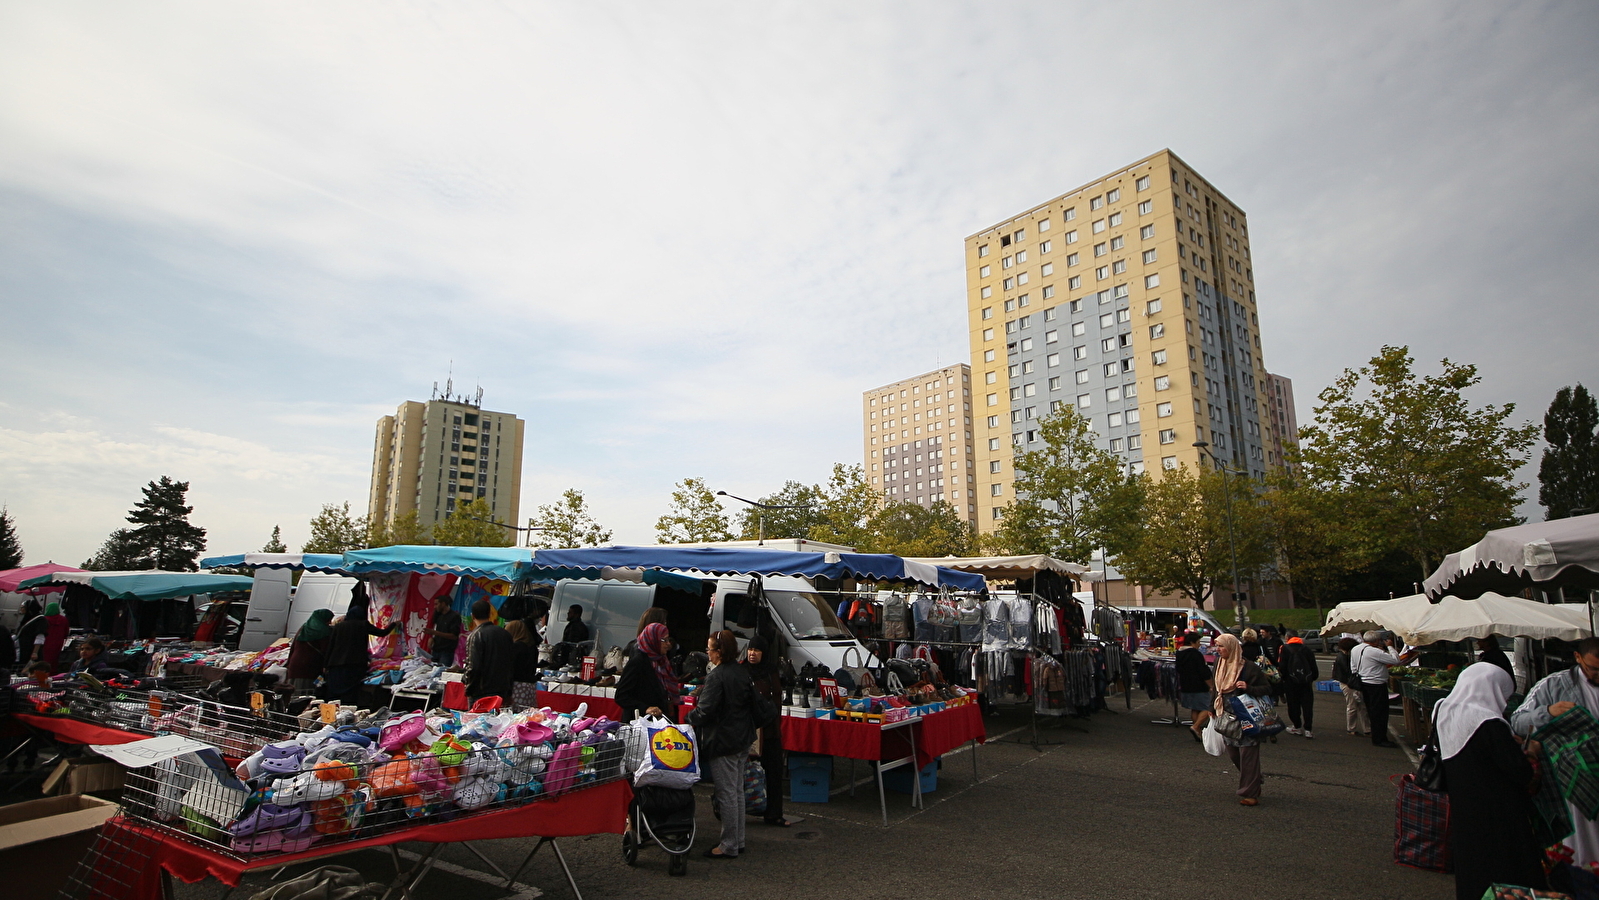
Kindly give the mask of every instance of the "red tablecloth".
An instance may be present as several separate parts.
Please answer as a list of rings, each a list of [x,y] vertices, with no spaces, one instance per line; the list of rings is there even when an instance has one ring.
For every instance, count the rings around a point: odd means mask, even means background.
[[[121,730],[64,716],[52,716],[22,713],[13,713],[15,719],[31,727],[52,733],[57,739],[67,743],[82,744],[118,744],[149,739],[154,735]]]
[[[786,750],[866,760],[894,760],[910,755],[908,731],[915,730],[917,767],[924,767],[934,759],[970,740],[986,743],[986,731],[978,704],[968,704],[923,717],[907,727],[883,729],[880,725],[839,720],[809,719],[791,716],[782,717],[783,744]]]
[[[440,843],[534,837],[565,837],[624,832],[632,793],[626,781],[617,781],[518,806],[384,833],[362,840],[326,843],[297,854],[271,854],[242,861],[119,816],[104,825],[122,842],[150,848],[152,865],[144,866],[131,898],[125,891],[113,894],[93,890],[85,900],[158,900],[161,896],[160,870],[164,870],[186,883],[196,883],[211,875],[230,886],[237,886],[242,877],[252,869],[312,859],[367,848],[413,841]]]
[[[622,711],[613,699],[607,697],[591,696],[583,696],[559,692],[539,690],[537,694],[537,702],[540,707],[547,707],[557,712],[572,712],[581,704],[586,702],[588,715],[593,716],[605,716],[614,721],[621,721]]]

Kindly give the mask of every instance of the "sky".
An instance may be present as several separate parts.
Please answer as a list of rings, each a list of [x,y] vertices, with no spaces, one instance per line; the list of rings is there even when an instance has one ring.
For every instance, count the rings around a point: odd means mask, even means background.
[[[1248,214],[1267,368],[1294,380],[1299,420],[1309,423],[1317,391],[1388,344],[1408,344],[1425,373],[1444,357],[1480,367],[1473,403],[1517,404],[1516,421],[1538,420],[1557,388],[1596,377],[1591,269],[1599,228],[1599,6],[1588,2],[1105,3],[82,3],[0,2],[0,428],[0,500],[13,516],[29,562],[81,563],[117,527],[147,481],[166,475],[190,482],[193,516],[218,554],[259,549],[276,525],[295,549],[324,502],[366,509],[375,420],[446,379],[527,420],[522,515],[576,487],[618,542],[649,543],[675,482],[691,475],[748,498],[825,478],[834,462],[860,463],[860,393],[967,357],[963,238],[1165,147],[1177,153]]]

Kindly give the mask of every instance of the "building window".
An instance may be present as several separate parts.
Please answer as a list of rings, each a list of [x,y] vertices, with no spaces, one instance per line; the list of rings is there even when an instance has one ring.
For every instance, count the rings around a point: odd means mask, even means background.
[[[986,307],[981,310],[981,318],[985,320],[991,319],[993,315],[993,311],[992,307]]]
[[[1007,299],[1004,304],[1004,308],[1006,312],[1014,311],[1016,307],[1016,301],[1013,299]]]
[[[1051,227],[1051,223],[1050,219],[1046,218],[1038,221],[1037,226],[1038,233],[1043,233],[1049,231]]]
[[[1041,266],[1040,271],[1041,276],[1048,276],[1053,274],[1053,263],[1046,263]]]
[[[1158,366],[1162,366],[1167,364],[1167,351],[1164,349],[1152,351],[1152,364]]]
[[[1015,284],[1014,278],[1004,278],[1002,285],[1003,289],[1008,291],[1013,289]]]
[[[1125,273],[1127,269],[1127,265],[1125,260],[1118,260],[1112,263],[1112,270],[1114,274],[1121,274]]]
[[[1058,353],[1048,354],[1046,358],[1046,367],[1056,367],[1059,365],[1060,357]]]
[[[1090,198],[1090,210],[1097,210],[1101,208],[1106,204],[1103,195]]]
[[[1096,280],[1106,280],[1109,276],[1109,267],[1101,266],[1095,269]]]
[[[1146,305],[1146,315],[1152,315],[1161,311],[1162,308],[1160,299],[1155,299],[1147,302]]]
[[[1154,248],[1143,252],[1142,257],[1142,262],[1147,265],[1155,263],[1157,260],[1157,252]]]
[[[1163,469],[1170,470],[1174,470],[1178,468],[1177,459],[1175,456],[1165,456],[1161,461]]]
[[[1126,420],[1129,425],[1138,423],[1140,420],[1140,414],[1138,409],[1131,409],[1126,412]],[[1134,398],[1136,393],[1134,385],[1127,385],[1124,391],[1125,397],[1129,399]]]
[[[983,286],[980,290],[980,297],[984,299],[990,298],[992,295],[992,286]]]
[[[1077,290],[1081,288],[1082,284],[1082,280],[1081,276],[1072,276],[1068,281],[1068,290]]]
[[[1078,346],[1073,348],[1073,359],[1086,359],[1088,353],[1088,349],[1086,345],[1082,346]]]
[[[1033,345],[1033,338],[1025,338],[1020,341],[1020,351],[1028,351],[1032,349]]]
[[[1107,416],[1107,423],[1109,427],[1120,427],[1122,424],[1122,413],[1112,413]]]
[[[1159,287],[1160,283],[1160,277],[1158,273],[1148,275],[1144,277],[1144,285],[1145,289],[1153,289]]]
[[[1076,383],[1081,384],[1087,383],[1089,379],[1089,371],[1085,369],[1086,370],[1078,370],[1075,374],[1075,379]]]
[[[993,362],[995,359],[995,351],[991,349],[984,351],[984,357],[983,355],[984,362]]]
[[[1120,386],[1113,386],[1105,390],[1105,394],[1107,402],[1115,402],[1121,399],[1121,391]]]
[[[1093,253],[1095,257],[1100,257],[1106,255],[1108,252],[1108,246],[1104,241],[1095,245],[1094,244]]]
[[[989,416],[987,419],[987,427],[992,428],[997,428],[999,424],[999,416]]]
[[[1041,242],[1039,249],[1041,254],[1046,254],[1052,251],[1052,241],[1046,241]]]
[[[1033,372],[1035,367],[1034,361],[1031,360],[1027,360],[1022,363],[1021,370],[1022,374],[1029,374]]]
[[[998,451],[1000,448],[1001,439],[997,438],[990,438],[988,441],[988,450],[993,451]]]
[[[987,406],[994,406],[998,405],[998,397],[997,393],[991,393],[987,395]]]
[[[1110,249],[1113,251],[1123,249],[1125,245],[1125,239],[1121,236],[1116,236],[1111,239],[1110,244]]]
[[[1046,332],[1044,339],[1046,344],[1058,342],[1058,331],[1051,330]]]
[[[1113,327],[1115,322],[1114,313],[1107,313],[1101,315],[1099,319],[1099,324],[1102,329]]]
[[[1076,219],[1075,207],[1065,209],[1062,214],[1065,221],[1070,221]]]
[[[1138,211],[1140,215],[1149,215],[1152,211],[1152,200],[1146,200],[1138,203]]]
[[[1049,379],[1048,384],[1049,390],[1059,390],[1061,386],[1061,378],[1057,376]]]
[[[1106,221],[1103,219],[1093,221],[1091,228],[1092,232],[1095,234],[1103,233],[1106,229]]]
[[[994,339],[994,329],[989,328],[983,330],[983,340],[988,341]]]
[[[1118,363],[1114,361],[1103,365],[1103,373],[1105,377],[1110,378],[1118,374]]]
[[[1157,417],[1170,417],[1173,412],[1173,408],[1170,402],[1157,403],[1156,409],[1157,413]]]
[[[993,371],[990,371],[985,374],[985,383],[990,384],[997,383],[997,372]]]
[[[1066,233],[1064,237],[1065,243],[1069,244],[1077,242],[1078,238],[1078,233],[1075,229]]]
[[[1077,396],[1077,408],[1081,409],[1090,408],[1092,398],[1090,394],[1082,394]]]
[[[1018,321],[1018,328],[1025,329],[1030,327],[1030,316],[1022,316]],[[1026,295],[1023,295],[1022,300],[1022,305],[1026,305]]]
[[[1136,190],[1141,192],[1148,189],[1150,185],[1150,177],[1146,175],[1137,179],[1135,183]]]
[[[1154,380],[1154,386],[1157,391],[1162,391],[1170,389],[1170,376],[1157,376]]]
[[[1159,442],[1162,444],[1171,444],[1176,442],[1176,433],[1174,429],[1164,429],[1159,431]]]
[[[979,245],[977,255],[980,257],[987,257],[989,253],[989,245]]]
[[[1122,222],[1122,214],[1119,212],[1113,213],[1108,217],[1109,225],[1111,227],[1118,227]]]
[[[1042,298],[1049,299],[1053,297],[1055,292],[1052,285],[1047,285],[1042,288]],[[1045,312],[1046,321],[1052,321],[1054,317],[1054,310],[1049,310]]]
[[[1021,272],[1016,277],[1016,285],[1026,285],[1029,281],[1029,273],[1025,272]]]
[[[1106,198],[1107,202],[1117,202],[1120,197],[1120,193],[1119,189],[1112,189],[1107,193]]]
[[[1153,340],[1164,338],[1164,324],[1156,324],[1150,326],[1150,339]]]
[[[1112,438],[1109,443],[1110,444],[1109,449],[1114,452],[1123,450],[1123,440],[1120,438]]]
[[[1128,449],[1131,450],[1141,449],[1141,435],[1136,434],[1128,436],[1127,443]]]
[[[1003,485],[999,483],[995,483],[990,485],[991,496],[1003,496]]]

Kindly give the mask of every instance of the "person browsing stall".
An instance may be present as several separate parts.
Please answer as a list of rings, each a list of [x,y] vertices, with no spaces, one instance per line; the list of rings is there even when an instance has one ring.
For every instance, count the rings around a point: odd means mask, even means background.
[[[1359,684],[1371,725],[1372,744],[1377,747],[1394,748],[1400,746],[1388,739],[1389,700],[1389,676],[1388,667],[1407,662],[1417,654],[1413,650],[1396,657],[1386,648],[1380,631],[1368,631],[1363,635],[1362,642],[1351,651],[1351,669]]]
[[[384,637],[400,628],[398,620],[385,627],[374,626],[368,619],[370,600],[364,583],[358,581],[353,590],[345,616],[332,626],[329,637],[324,689],[325,699],[338,701],[347,706],[359,706],[361,684],[367,676],[370,660],[369,637]]]
[[[735,859],[745,850],[744,777],[749,749],[757,731],[753,711],[754,689],[748,668],[736,664],[738,651],[736,638],[730,630],[712,633],[707,644],[707,653],[713,666],[698,694],[697,704],[688,719],[699,734],[701,758],[713,781],[715,797],[722,811],[719,843],[703,853],[709,859]]]
[[[1290,734],[1300,735],[1306,738],[1314,738],[1313,731],[1315,684],[1319,677],[1319,665],[1314,653],[1304,642],[1302,638],[1296,636],[1288,639],[1279,651],[1279,668],[1282,678],[1281,690],[1286,700],[1292,725],[1288,730]]]
[[[297,632],[291,643],[289,656],[286,663],[287,679],[298,695],[304,695],[310,691],[316,679],[326,667],[327,652],[332,633],[333,610],[324,608],[315,610]]]
[[[481,599],[472,605],[473,628],[467,639],[465,674],[465,682],[468,699],[474,703],[483,697],[497,696],[506,704],[512,699],[514,688],[515,648],[513,639],[505,629],[493,622],[494,610],[489,600]]]
[[[765,824],[780,827],[790,827],[783,811],[784,777],[786,766],[779,716],[779,720],[758,730],[759,761],[766,778],[767,805],[762,817]],[[778,656],[770,650],[773,641],[763,635],[756,635],[746,649],[744,666],[748,668],[755,691],[777,707],[781,708],[783,700],[783,688],[778,666]]]
[[[1575,665],[1566,670],[1549,675],[1538,682],[1512,715],[1510,721],[1512,731],[1516,734],[1529,738],[1556,718],[1580,706],[1599,719],[1599,638],[1591,637],[1577,642],[1573,653]],[[1572,864],[1580,868],[1587,868],[1590,863],[1599,863],[1599,824],[1591,820],[1568,803],[1574,833],[1563,842],[1575,852]],[[1537,754],[1541,749],[1536,741],[1528,741],[1528,749]]]
[[[572,604],[569,608],[562,638],[563,643],[578,644],[590,640],[590,628],[582,622],[583,608],[578,604]]]
[[[1183,648],[1176,653],[1175,666],[1178,678],[1179,700],[1183,708],[1190,711],[1192,723],[1189,729],[1197,741],[1202,739],[1201,732],[1211,715],[1213,682],[1211,669],[1198,645],[1200,636],[1190,630],[1182,636]]]
[[[635,648],[624,667],[617,684],[614,699],[621,709],[624,721],[630,722],[641,715],[660,716],[676,723],[682,685],[668,657],[672,647],[672,640],[664,623],[652,622],[645,625],[638,635]]]
[[[69,671],[73,674],[82,673],[96,675],[111,667],[109,663],[105,644],[99,638],[88,638],[80,643],[77,648],[78,659],[72,664]]]

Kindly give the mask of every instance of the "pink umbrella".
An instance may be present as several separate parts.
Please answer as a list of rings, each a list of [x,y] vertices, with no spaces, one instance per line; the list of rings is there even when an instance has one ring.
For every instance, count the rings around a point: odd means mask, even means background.
[[[22,582],[29,579],[61,572],[80,572],[85,570],[79,568],[49,563],[8,570],[0,571],[0,592],[16,592]],[[64,590],[64,586],[51,586],[33,590],[39,593]]]

